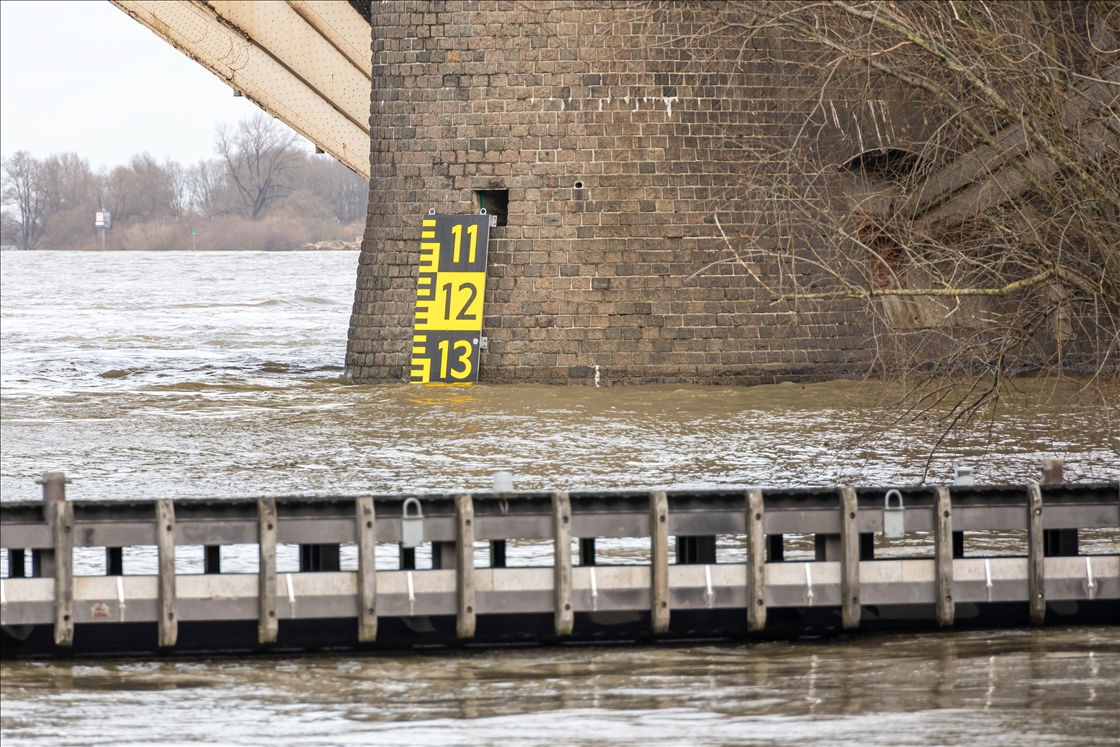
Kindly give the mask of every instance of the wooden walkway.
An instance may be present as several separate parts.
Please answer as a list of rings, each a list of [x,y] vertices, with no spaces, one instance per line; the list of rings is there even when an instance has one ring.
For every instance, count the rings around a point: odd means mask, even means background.
[[[897,488],[867,488],[566,493],[537,493],[265,498],[254,500],[67,501],[62,474],[46,474],[43,502],[0,503],[0,543],[9,553],[9,573],[0,586],[3,656],[63,656],[130,653],[408,647],[433,644],[788,635],[920,626],[1017,625],[1057,622],[1120,623],[1120,555],[1078,555],[1078,530],[1120,527],[1120,487],[1117,483]],[[552,540],[558,548],[570,548],[578,537],[579,562],[573,566],[571,552],[559,552],[552,567],[504,568],[507,540]],[[1026,557],[964,557],[964,532],[1026,532]],[[874,534],[933,532],[934,558],[876,559]],[[596,565],[596,538],[649,538],[651,563]],[[220,546],[253,543],[260,549],[258,573],[222,573]],[[122,547],[156,545],[158,575],[121,575]],[[76,547],[105,547],[108,576],[74,577],[72,557]],[[204,546],[205,573],[175,575],[175,550],[184,545]],[[783,535],[816,535],[814,561],[785,561]],[[736,535],[746,547],[746,563],[716,563],[716,536]],[[375,570],[375,544],[401,541],[400,570]],[[277,573],[277,543],[299,544],[301,573]],[[340,545],[357,544],[358,571],[340,571]],[[416,570],[414,544],[431,543],[433,570]],[[491,567],[474,567],[476,540],[491,542]]]

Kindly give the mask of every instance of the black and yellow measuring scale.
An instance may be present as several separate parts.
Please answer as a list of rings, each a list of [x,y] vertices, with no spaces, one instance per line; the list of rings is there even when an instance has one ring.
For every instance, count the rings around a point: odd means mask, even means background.
[[[424,217],[421,236],[411,367],[411,383],[474,383],[478,374],[487,260],[489,217],[483,214],[470,216],[429,215]]]

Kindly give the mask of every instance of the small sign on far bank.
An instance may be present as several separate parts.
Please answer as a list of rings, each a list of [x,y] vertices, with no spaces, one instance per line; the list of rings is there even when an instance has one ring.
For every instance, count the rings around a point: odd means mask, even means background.
[[[111,215],[109,211],[98,210],[100,211],[95,211],[95,227],[100,229],[102,249],[104,252],[105,248],[105,236],[106,230],[111,228]]]

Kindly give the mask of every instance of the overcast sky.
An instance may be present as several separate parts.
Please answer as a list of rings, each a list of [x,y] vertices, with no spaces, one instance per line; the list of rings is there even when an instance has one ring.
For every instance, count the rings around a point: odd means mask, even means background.
[[[260,110],[246,99],[233,97],[231,88],[105,0],[81,2],[22,2],[0,1],[0,150],[5,158],[20,149],[41,158],[55,152],[74,151],[88,159],[93,169],[125,163],[132,154],[147,151],[158,160],[168,157],[186,164],[212,157],[215,124],[233,123]]]

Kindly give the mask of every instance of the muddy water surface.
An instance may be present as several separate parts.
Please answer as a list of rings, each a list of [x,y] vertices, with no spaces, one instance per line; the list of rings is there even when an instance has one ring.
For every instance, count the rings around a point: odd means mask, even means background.
[[[1114,630],[1073,628],[1038,631],[882,636],[825,641],[684,647],[524,649],[361,658],[329,657],[153,663],[120,662],[3,664],[3,728],[5,744],[171,744],[205,742],[232,744],[537,745],[1008,745],[1116,745],[1120,699],[1120,643]]]
[[[930,422],[885,431],[861,403],[877,400],[878,384],[849,382],[736,388],[673,386],[613,388],[512,386],[430,388],[349,385],[344,376],[344,350],[354,284],[356,253],[208,254],[4,252],[2,286],[0,499],[35,498],[34,476],[58,468],[74,478],[70,493],[77,498],[216,496],[329,492],[482,489],[495,469],[514,470],[520,489],[820,485],[842,482],[909,483],[921,477],[926,453],[940,431]],[[1029,407],[1001,410],[988,427],[949,442],[931,468],[932,479],[946,480],[959,462],[973,464],[978,482],[1034,478],[1043,456],[1062,456],[1071,476],[1104,479],[1120,474],[1120,433],[1108,431],[1099,414],[1060,404],[1078,381],[1035,386]]]
[[[67,491],[73,499],[233,496],[484,489],[494,469],[512,469],[520,489],[772,486],[912,482],[920,478],[938,429],[928,422],[885,431],[866,404],[883,395],[873,382],[738,388],[671,386],[622,388],[353,386],[344,378],[343,357],[357,255],[350,253],[268,254],[3,253],[0,298],[0,500],[36,499],[35,475],[56,468],[75,478]],[[170,662],[2,663],[0,732],[5,744],[501,744],[1115,744],[1120,728],[1120,632],[1111,628],[870,637],[746,645],[512,649],[375,657],[330,656]],[[1120,441],[1097,411],[1060,404],[1078,381],[1025,383],[1024,405],[998,412],[983,431],[951,440],[931,465],[931,479],[946,480],[955,464],[972,464],[979,481],[1031,480],[1044,456],[1061,456],[1076,479],[1118,479]],[[511,549],[511,565],[551,563],[551,546],[523,542]],[[604,547],[607,562],[641,561],[641,542]],[[138,547],[126,555],[126,573],[152,573],[154,554]],[[1116,532],[1085,536],[1085,551],[1117,553]],[[990,537],[987,552],[1018,554],[1016,537]],[[928,553],[928,538],[913,536],[894,551],[911,556]],[[78,557],[78,573],[104,572],[96,552]],[[738,559],[741,542],[721,539],[720,561]],[[184,548],[181,572],[197,572],[202,561]],[[810,553],[807,539],[791,546],[794,556]],[[232,564],[252,568],[253,558],[234,555]],[[290,547],[280,563],[297,562]]]

